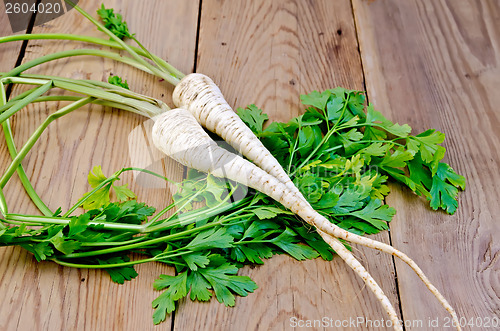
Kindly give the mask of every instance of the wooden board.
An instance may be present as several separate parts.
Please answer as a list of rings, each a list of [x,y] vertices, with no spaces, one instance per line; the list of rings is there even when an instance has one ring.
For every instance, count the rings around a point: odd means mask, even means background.
[[[104,4],[120,11],[144,45],[185,72],[198,71],[208,74],[219,84],[230,104],[236,107],[256,103],[274,120],[284,121],[301,113],[299,94],[339,86],[367,90],[369,101],[390,118],[401,123],[410,123],[416,133],[431,127],[446,132],[447,162],[467,177],[467,191],[461,195],[456,216],[433,212],[425,201],[394,185],[387,202],[398,210],[389,232],[374,237],[409,253],[464,318],[475,318],[465,330],[494,329],[479,326],[490,318],[500,319],[498,215],[500,144],[498,106],[500,98],[495,90],[500,84],[500,8],[495,0],[477,1],[317,0],[235,1],[209,0],[195,1],[167,0],[129,1],[109,0]],[[294,321],[319,320],[325,317],[330,323],[363,317],[374,322],[387,318],[363,283],[337,257],[332,263],[318,260],[302,262],[278,255],[261,266],[244,268],[240,274],[251,276],[260,288],[245,298],[237,298],[236,308],[227,308],[214,300],[209,303],[182,301],[177,312],[155,329],[151,321],[151,302],[157,294],[150,284],[160,274],[174,271],[155,264],[138,265],[139,278],[122,286],[111,283],[106,272],[62,268],[50,263],[36,263],[32,255],[18,248],[0,248],[0,293],[2,297],[0,330],[50,329],[105,330],[171,329],[182,330],[293,330]],[[147,143],[148,122],[138,116],[92,105],[52,124],[22,165],[50,208],[67,208],[88,189],[85,177],[94,165],[101,165],[107,175],[126,165],[146,166],[180,180],[184,169],[160,157]],[[422,327],[406,326],[406,330],[443,330],[447,315],[407,266],[381,253],[355,247],[355,255],[367,266],[407,323],[423,322]],[[33,72],[104,81],[113,72],[128,80],[133,90],[170,102],[171,87],[139,71],[99,58],[81,57],[47,64]],[[46,116],[61,106],[52,104],[44,108],[26,107],[13,120],[16,143],[21,145]],[[34,28],[34,32],[74,33],[101,36],[92,25],[73,12]],[[163,206],[171,195],[163,183],[145,177],[123,176],[142,199],[155,206]],[[45,54],[82,46],[77,43],[50,41],[30,41],[23,62]],[[7,185],[9,209],[36,214],[16,177]],[[11,69],[19,55],[21,43],[0,45],[0,71]],[[4,170],[10,159],[4,143],[0,144],[0,165]],[[102,1],[82,0],[83,8],[93,13]],[[374,330],[389,329],[364,326],[331,328],[346,330]],[[0,33],[8,34],[4,10],[0,14]],[[440,325],[428,325],[437,318]]]
[[[500,317],[499,264],[500,245],[499,240],[500,226],[498,222],[500,211],[498,201],[500,182],[500,143],[498,106],[500,99],[497,89],[500,85],[500,7],[497,1],[395,1],[379,0],[371,2],[355,0],[353,3],[369,100],[387,116],[401,123],[410,123],[417,133],[432,127],[446,133],[445,146],[447,150],[446,161],[467,179],[467,190],[460,195],[458,211],[452,216],[431,211],[427,203],[404,190],[396,190],[387,201],[399,211],[391,226],[392,244],[411,255],[454,306],[463,321],[473,319],[473,323],[463,328],[467,330],[481,330],[480,321]],[[405,321],[439,319],[441,330],[448,319],[447,314],[406,266],[397,262],[398,283]],[[418,330],[410,327],[406,330]]]
[[[222,90],[230,105],[236,107],[254,103],[270,115],[271,120],[286,121],[304,111],[300,106],[299,94],[314,90],[322,90],[341,85],[348,88],[363,89],[363,79],[354,25],[349,1],[249,1],[236,5],[231,1],[215,1],[203,0],[202,7],[197,70],[211,76]],[[226,308],[214,300],[206,304],[184,302],[175,316],[175,327],[181,330],[234,330],[240,327],[250,330],[274,330],[291,329],[298,320],[320,320],[324,318],[342,321],[361,316],[371,319],[378,319],[385,316],[378,303],[354,273],[338,257],[331,262],[319,260],[300,262],[284,256],[276,256],[257,268],[245,268],[243,272],[255,280],[259,287],[257,291],[245,298],[238,298],[235,308]],[[356,247],[355,253],[380,283],[394,304],[398,306],[391,257],[368,250]],[[375,238],[385,241],[389,241],[386,233]],[[358,330],[367,328],[352,327],[344,330]]]
[[[0,291],[6,304],[1,305],[0,314],[10,317],[0,320],[0,330],[80,329],[102,330],[107,329],[132,330],[153,329],[151,301],[158,295],[152,288],[152,282],[160,274],[174,272],[158,264],[141,265],[136,268],[142,277],[121,287],[111,282],[106,272],[63,268],[51,263],[37,263],[32,256],[17,248],[2,248],[0,252]],[[151,155],[151,164],[136,164],[148,158],[150,150],[142,133],[149,122],[139,116],[91,105],[53,123],[23,163],[37,191],[54,211],[59,206],[66,210],[89,189],[85,178],[94,165],[101,165],[105,174],[110,174],[126,166],[145,166],[178,180],[182,179],[183,169],[173,162],[165,163]],[[193,69],[198,2],[170,1],[156,0],[145,3],[133,1],[104,1],[106,7],[116,8],[126,19],[130,28],[150,51],[167,59],[181,70],[188,72]],[[129,67],[100,58],[80,57],[46,64],[29,72],[106,81],[111,73],[117,73],[128,81],[131,88],[135,91],[168,101],[172,88],[152,77]],[[72,10],[61,17],[34,28],[33,33],[67,33],[104,36],[76,11]],[[44,108],[29,106],[13,118],[13,128],[17,145],[21,146],[46,116],[57,109],[58,105],[51,104]],[[122,177],[142,199],[161,208],[171,197],[164,183],[140,176],[134,179],[131,173]],[[23,62],[45,54],[78,47],[92,47],[78,43],[54,41],[30,41]],[[11,211],[36,212],[15,177],[6,187],[8,204]],[[82,1],[82,8],[94,14],[103,1]],[[1,168],[5,168],[9,159],[4,151]],[[2,63],[2,70],[10,69],[12,64]],[[2,52],[13,53],[10,48],[1,48]],[[13,93],[19,93],[20,89],[16,88]]]

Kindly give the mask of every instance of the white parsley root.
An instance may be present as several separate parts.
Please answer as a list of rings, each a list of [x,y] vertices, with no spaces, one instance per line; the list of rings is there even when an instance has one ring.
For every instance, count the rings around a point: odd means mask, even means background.
[[[376,296],[388,314],[396,330],[403,330],[396,312],[388,299],[380,287],[368,272],[345,247],[338,239],[327,234],[331,232],[327,220],[313,209],[305,200],[292,191],[277,179],[248,161],[218,146],[203,130],[192,115],[186,110],[179,108],[167,112],[155,118],[152,135],[155,146],[173,159],[189,167],[220,177],[224,177],[246,185],[264,193],[282,204],[304,219],[310,224],[322,229],[320,233],[325,240],[348,265],[359,275]]]
[[[247,185],[272,197],[301,217],[310,224],[315,226],[322,237],[339,253],[337,249],[332,246],[336,242],[343,246],[336,238],[379,250],[397,257],[410,266],[440,303],[451,315],[459,331],[460,325],[456,312],[444,297],[430,281],[416,263],[405,254],[390,245],[351,233],[333,224],[314,210],[291,180],[280,164],[262,143],[244,123],[228,104],[217,85],[208,76],[198,73],[194,73],[186,76],[179,82],[173,92],[173,101],[176,106],[186,108],[201,125],[220,136],[233,147],[267,173],[276,179],[285,186],[288,192],[279,199],[263,190],[262,184],[256,183],[257,186]],[[380,288],[376,283],[374,287],[370,286],[373,280],[367,271],[363,268],[363,274],[366,273],[370,277],[371,282],[358,272],[353,265],[348,263],[363,279],[377,297],[389,315],[395,326],[401,324],[394,322],[395,311]],[[245,178],[230,178],[228,172],[223,176],[239,182]],[[284,197],[292,199],[288,205],[280,201]],[[302,201],[299,208],[293,199],[297,199]],[[348,256],[341,256],[345,261]],[[189,166],[195,168],[195,163]],[[329,235],[331,240],[326,240]],[[217,165],[222,167],[222,163]]]

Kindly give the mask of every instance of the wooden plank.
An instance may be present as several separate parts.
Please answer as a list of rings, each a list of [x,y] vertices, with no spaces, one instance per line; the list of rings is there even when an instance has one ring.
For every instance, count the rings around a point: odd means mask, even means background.
[[[15,66],[17,60],[21,50],[22,43],[16,43],[0,44],[1,49],[0,56],[0,71],[3,72],[8,71]],[[0,3],[0,37],[11,35],[13,33],[11,28],[9,19],[6,10],[4,3]],[[3,142],[0,146],[0,155],[8,155],[7,145]]]
[[[18,56],[21,48],[21,43],[11,43],[2,45],[2,51],[0,54],[0,70],[3,71],[8,70],[15,65]],[[7,13],[6,14],[5,4],[0,2],[0,37],[11,35],[12,31]]]
[[[0,312],[5,317],[0,323],[0,330],[55,329],[90,329],[94,330],[115,329],[124,330],[153,329],[151,301],[159,294],[152,289],[152,282],[160,274],[174,271],[158,264],[138,265],[139,278],[124,285],[113,284],[105,272],[63,268],[51,263],[36,263],[33,256],[18,248],[2,248],[0,252],[0,291],[3,301]],[[146,146],[143,131],[147,130],[145,119],[135,115],[91,105],[57,121],[51,125],[23,163],[37,191],[53,210],[60,206],[65,210],[89,189],[85,178],[94,165],[102,165],[105,174],[110,174],[126,166],[143,165],[178,180],[182,178],[183,169],[174,163],[164,163],[152,156],[149,163],[137,164],[137,160],[147,159],[152,151]],[[189,72],[193,69],[197,18],[199,6],[196,1],[168,0],[151,0],[147,2],[109,0],[104,2],[107,7],[113,7],[125,17],[132,32],[153,52],[166,59],[181,70]],[[29,72],[99,80],[107,80],[111,72],[127,79],[132,90],[168,101],[172,89],[167,84],[129,67],[98,58],[80,57],[46,64]],[[33,33],[68,33],[103,36],[94,26],[75,11],[71,11],[61,17],[35,28]],[[170,200],[170,194],[163,183],[128,174],[122,177],[138,195],[139,199],[160,209]],[[40,104],[21,111],[13,120],[16,144],[20,146],[48,114],[56,110],[59,105],[51,104],[44,106]],[[25,61],[50,53],[84,46],[79,43],[52,41],[32,41],[27,45]],[[14,212],[36,213],[16,179],[11,180],[5,190],[10,210]],[[94,14],[102,1],[93,0],[80,2],[84,9]],[[0,158],[2,170],[7,166],[9,158],[4,150]],[[171,321],[167,321],[160,328],[169,327]],[[2,44],[0,55],[5,49]]]
[[[500,164],[500,143],[498,106],[500,95],[497,90],[500,85],[500,7],[497,1],[400,1],[380,0],[372,2],[353,0],[369,99],[386,115],[399,122],[410,123],[417,133],[432,127],[446,133],[447,162],[467,179],[467,190],[460,195],[458,211],[452,216],[431,211],[427,203],[406,191],[393,193],[387,201],[399,211],[390,228],[393,244],[411,255],[454,306],[461,317],[474,320],[465,330],[484,329],[479,323],[495,317],[500,318],[500,297],[498,286],[500,243],[500,227],[498,223],[500,186],[498,171]],[[404,319],[411,320],[439,320],[439,329],[443,329],[447,314],[407,267],[396,263]]]
[[[363,80],[350,1],[225,1],[203,0],[202,8],[197,71],[210,75],[221,88],[229,103],[235,107],[255,103],[270,115],[271,120],[287,120],[304,111],[300,106],[299,95],[306,92],[334,87],[340,85],[350,88],[363,89]],[[175,317],[175,328],[179,330],[250,330],[291,329],[295,318],[302,320],[320,320],[324,318],[340,321],[347,321],[351,318],[363,317],[373,320],[387,317],[376,301],[355,274],[337,257],[332,263],[318,260],[299,262],[285,256],[275,256],[262,266],[244,268],[242,274],[249,275],[260,286],[257,291],[245,298],[238,298],[234,308],[227,308],[214,300],[209,303],[183,301]],[[391,257],[355,247],[355,255],[360,258],[385,290],[392,302],[398,306]],[[381,234],[377,239],[388,241],[388,234]],[[360,326],[344,329],[349,330],[370,329]]]

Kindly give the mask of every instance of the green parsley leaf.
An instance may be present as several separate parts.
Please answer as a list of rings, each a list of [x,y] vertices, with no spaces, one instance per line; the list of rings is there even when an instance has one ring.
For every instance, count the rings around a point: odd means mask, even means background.
[[[122,80],[122,78],[118,76],[109,76],[108,79],[108,83],[118,86],[119,86],[128,90],[130,90],[129,86],[128,85],[127,80]]]
[[[203,253],[205,252],[192,252],[192,253],[184,255],[181,256],[191,270],[196,271],[200,268],[204,268],[210,263],[210,259],[208,257],[209,252]]]
[[[430,205],[434,209],[442,208],[450,214],[455,212],[458,205],[457,198],[458,192],[458,188],[465,189],[465,178],[462,176],[455,173],[455,172],[448,164],[439,162],[436,173],[432,180],[432,187],[430,191],[432,197]]]
[[[274,207],[269,207],[263,206],[252,210],[251,212],[255,214],[260,220],[269,219],[276,217],[279,214],[294,214],[289,211]]]
[[[387,153],[383,160],[380,162],[380,166],[383,167],[404,168],[406,166],[406,162],[412,159],[413,159],[413,154],[407,150],[406,150],[402,148],[398,148],[391,154],[392,153]]]
[[[129,281],[137,277],[138,275],[133,266],[122,266],[124,267],[106,268],[105,269],[110,276],[112,281],[119,284],[124,284],[125,281]],[[131,260],[126,256],[117,256],[104,259],[97,259],[98,264],[103,265],[125,263]]]
[[[227,263],[225,263],[215,268],[200,269],[198,272],[210,283],[215,293],[217,300],[227,306],[234,306],[235,302],[235,297],[233,292],[244,297],[253,292],[257,287],[256,283],[247,276],[236,276],[238,269],[236,266]]]
[[[245,108],[241,108],[241,107],[237,109],[237,113],[242,120],[255,134],[260,134],[263,130],[263,126],[264,122],[268,120],[268,115],[262,112],[263,111],[253,104],[251,104]]]
[[[49,242],[40,242],[42,243],[32,244],[21,244],[20,246],[32,253],[35,257],[38,262],[45,260],[49,257],[53,255],[54,251],[53,250],[50,246]]]
[[[158,296],[152,303],[153,307],[155,310],[153,314],[153,321],[155,325],[165,320],[167,313],[169,314],[175,310],[175,302],[187,295],[188,288],[187,285],[187,272],[184,272],[176,276],[162,275],[157,279],[154,282],[153,286],[155,290],[166,290]]]
[[[50,237],[50,241],[58,251],[62,252],[64,254],[70,254],[81,247],[82,243],[77,241],[65,239],[63,234],[63,230],[62,229],[54,235]]]
[[[210,283],[199,273],[195,272],[191,272],[193,273],[189,273],[187,282],[190,289],[190,296],[191,300],[207,301],[211,299],[212,294],[209,290],[211,287]]]
[[[100,184],[108,178],[103,174],[101,166],[94,166],[92,170],[88,175],[88,181],[92,188],[95,188]]]
[[[194,239],[184,247],[192,251],[196,251],[205,249],[218,248],[227,248],[232,246],[234,239],[224,228],[220,228],[216,229],[212,228],[198,233]]]
[[[122,40],[127,37],[132,39],[135,35],[130,34],[127,23],[123,21],[121,14],[115,14],[113,9],[106,9],[102,3],[102,7],[98,11],[97,9],[97,13],[101,18],[103,22],[105,27]]]
[[[321,110],[325,110],[326,104],[331,94],[332,93],[328,90],[327,90],[323,92],[314,91],[308,94],[302,95],[300,97],[301,102],[305,105],[310,105],[317,108]]]
[[[357,211],[351,212],[351,215],[360,218],[369,223],[375,227],[380,230],[384,230],[388,228],[387,222],[391,221],[396,212],[395,209],[386,205],[382,205],[381,201],[378,199],[371,199],[365,207]]]
[[[296,234],[291,229],[287,227],[285,231],[275,238],[270,241],[279,247],[288,254],[300,261],[306,259],[311,259],[315,258],[319,256],[318,252],[308,246],[297,243],[300,241],[296,238]]]
[[[112,187],[116,194],[119,201],[127,201],[128,199],[132,199],[136,198],[136,196],[131,190],[127,188],[128,184],[126,184],[121,186],[113,185]]]
[[[69,223],[69,231],[68,236],[70,237],[74,236],[74,235],[82,232],[87,228],[88,224],[90,221],[90,214],[86,213],[79,216],[76,216],[72,217]]]
[[[262,259],[267,259],[273,257],[273,250],[268,246],[264,244],[258,243],[252,243],[248,244],[244,244],[236,246],[231,252],[231,258],[239,262],[244,262],[248,261],[251,263],[263,264],[264,263]]]
[[[373,124],[377,127],[381,128],[390,133],[398,137],[407,137],[411,131],[411,127],[406,124],[403,125],[395,124],[386,118],[379,112],[374,110],[373,105],[369,104],[367,108],[366,123]],[[386,136],[383,132],[370,126],[367,126],[365,130],[365,138],[377,140],[386,138]]]

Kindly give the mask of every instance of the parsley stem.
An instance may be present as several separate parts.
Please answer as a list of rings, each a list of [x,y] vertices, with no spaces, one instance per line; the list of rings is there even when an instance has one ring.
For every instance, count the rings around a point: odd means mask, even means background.
[[[94,194],[101,189],[107,185],[119,179],[119,176],[123,173],[129,171],[138,171],[142,172],[158,177],[167,181],[172,182],[171,180],[154,172],[144,169],[132,167],[127,167],[120,170],[116,172],[105,180],[100,183],[94,188],[86,195],[78,200],[77,203],[72,206],[62,217],[68,217],[72,213],[86,201]],[[140,225],[140,227],[144,228],[144,225]]]
[[[96,269],[115,268],[135,265],[149,262],[153,262],[156,261],[156,260],[157,259],[155,257],[144,259],[132,261],[120,263],[110,264],[81,264],[66,262],[55,258],[50,260],[58,264],[69,267],[89,269]]]
[[[374,143],[378,142],[385,143],[391,143],[398,146],[405,147],[405,145],[396,142],[394,141],[399,139],[401,138],[396,138],[392,140],[364,140],[356,141],[356,143]]]
[[[10,165],[7,169],[5,173],[0,180],[0,188],[3,188],[12,175],[16,170],[21,162],[30,150],[41,135],[43,131],[47,128],[50,123],[56,119],[69,113],[92,101],[92,97],[88,97],[73,103],[62,108],[48,116],[42,124],[32,135],[21,149]]]
[[[13,221],[18,222],[15,224],[20,224],[24,223],[28,225],[33,225],[38,226],[44,224],[69,225],[71,218],[65,217],[54,217],[34,215],[29,215],[9,213],[5,217],[6,221]],[[138,232],[142,229],[142,225],[129,224],[121,223],[103,222],[99,222],[91,221],[87,224],[94,226],[99,226],[103,228],[102,229]]]
[[[21,163],[17,168],[18,176],[24,188],[28,195],[37,207],[44,215],[48,216],[53,214],[49,208],[45,204],[38,195],[31,184]],[[17,152],[9,119],[6,119],[2,124],[2,126],[4,133],[8,150],[13,160],[17,156]],[[0,106],[6,105],[7,101],[4,84],[0,81]],[[7,212],[5,199],[1,202],[3,202],[6,209],[2,209],[4,216]]]
[[[336,133],[336,128],[335,126],[331,128],[323,138],[321,141],[315,148],[307,157],[296,169],[292,174],[290,174],[291,177],[295,175],[297,171],[306,165],[310,160],[317,152],[324,143],[332,136],[335,131]]]
[[[206,219],[236,208],[245,203],[250,199],[246,198],[229,204],[223,204],[224,201],[218,205],[212,208],[207,209],[203,208],[203,209],[185,213],[181,215],[181,217],[168,222],[162,223],[152,227],[146,228],[144,232],[148,233],[153,232],[164,230],[177,226],[185,226],[193,223],[200,220]],[[238,211],[242,211],[245,209],[241,209]]]
[[[0,107],[0,123],[5,121],[17,112],[29,104],[35,99],[45,93],[54,86],[52,81],[45,81],[44,84],[35,89],[32,93],[21,100],[15,103],[12,107],[8,107],[4,106]],[[0,81],[2,84],[2,91],[3,89],[3,81]]]
[[[223,217],[217,220],[201,226],[175,233],[136,243],[125,245],[118,247],[104,249],[86,252],[74,253],[60,256],[64,258],[78,258],[85,257],[108,254],[135,249],[160,243],[166,242],[185,237],[188,237],[194,234],[210,228],[230,221],[236,219],[240,219],[242,216],[235,216],[245,211],[245,208],[242,208],[227,216],[228,217]],[[236,202],[236,206],[244,201],[245,199]],[[208,218],[218,214],[218,212],[213,215],[207,215]],[[231,206],[235,208],[235,205]],[[112,223],[106,223],[111,225]],[[156,228],[154,231],[158,231]]]
[[[129,171],[136,171],[143,172],[150,175],[157,177],[166,181],[177,186],[178,184],[178,183],[168,178],[157,173],[146,169],[134,167],[126,167],[121,170],[121,173]]]
[[[67,50],[53,53],[45,55],[24,63],[16,67],[3,75],[8,76],[16,76],[25,71],[38,65],[59,59],[64,58],[78,56],[95,56],[107,58],[111,59],[115,61],[122,62],[126,64],[134,67],[138,69],[146,72],[150,74],[155,74],[151,70],[128,57],[112,52],[105,51],[93,49],[70,49],[72,50]],[[167,78],[163,78],[173,84],[173,77],[170,76],[171,77]]]
[[[63,217],[67,217],[70,215],[94,194],[101,189],[111,183],[117,180],[119,175],[122,173],[123,169],[122,169],[106,179],[100,183],[87,194],[78,200],[63,216]]]
[[[0,188],[0,211],[4,217],[8,214],[8,210],[6,201],[5,197],[3,193],[3,189]]]
[[[293,160],[294,155],[297,150],[298,140],[299,142],[299,136],[301,128],[300,124],[299,124],[297,136],[297,139],[296,139],[292,150],[290,154],[290,160],[288,166],[287,173],[290,173],[291,168]],[[284,132],[284,130],[281,131]]]
[[[176,212],[167,219],[168,222],[171,219],[190,203],[198,196],[205,191],[203,190],[199,190],[198,192],[191,197],[186,201],[185,201],[181,207],[177,208]],[[147,226],[154,223],[163,215],[169,210],[175,206],[175,203],[170,205],[165,208],[159,213],[149,222],[148,222],[146,226]],[[154,231],[155,227],[152,227],[148,232]]]
[[[11,41],[34,40],[64,40],[79,41],[124,50],[123,46],[114,41],[90,36],[66,34],[23,34],[19,35],[15,35],[0,37],[0,43],[13,42]],[[142,56],[149,58],[161,66],[166,70],[174,74],[178,78],[183,78],[184,74],[165,61],[161,58],[153,54],[146,52],[139,47],[129,46],[133,51]]]
[[[143,237],[138,237],[130,240],[124,241],[113,241],[93,242],[82,242],[82,246],[86,247],[105,246],[118,246],[126,244],[130,244],[145,240],[146,236],[141,236]]]
[[[121,45],[136,61],[144,66],[148,69],[155,75],[161,77],[175,86],[180,80],[176,76],[175,78],[173,73],[162,70],[162,68],[153,66],[132,49],[130,46],[125,43],[118,37],[101,24],[90,15],[82,9],[77,5],[68,0],[64,0],[71,5],[79,12],[95,25],[99,29],[108,35],[112,39],[117,43]]]
[[[70,91],[121,104],[125,104],[130,106],[135,109],[133,112],[151,118],[169,109],[169,107],[161,101],[138,94],[128,90],[115,87],[114,89],[107,88],[105,89],[94,86],[96,84],[91,84],[87,82],[80,82],[77,80],[46,76],[53,84],[53,86]],[[38,84],[44,80],[31,79],[26,77],[5,77],[15,83],[19,83]],[[103,87],[107,87],[107,85],[100,82],[95,82]]]
[[[350,98],[349,94],[346,100],[345,98],[343,109],[342,108],[341,114],[332,128],[327,131],[327,132],[321,141],[315,148],[308,156],[290,176],[294,176],[299,169],[300,169],[307,164],[310,160],[318,151],[322,145],[324,145],[333,134],[334,133],[340,129],[339,125],[344,115],[347,108],[348,102]]]
[[[49,216],[53,215],[53,213],[47,206],[39,196],[36,192],[29,179],[21,163],[20,163],[16,170],[19,178],[26,192],[32,201],[35,205],[44,215]],[[6,141],[9,152],[13,160],[18,156],[14,141],[9,119],[8,119],[2,123],[2,125]]]

